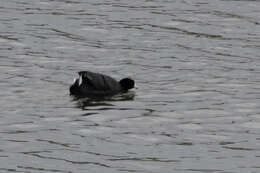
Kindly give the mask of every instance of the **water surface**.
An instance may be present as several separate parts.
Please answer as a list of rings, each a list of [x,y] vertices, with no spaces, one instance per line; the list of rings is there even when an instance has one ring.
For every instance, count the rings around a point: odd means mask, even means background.
[[[82,172],[104,172],[108,173],[123,172],[157,173],[164,172],[195,173],[193,172],[214,173],[260,172],[260,149],[260,108],[259,104],[260,94],[260,45],[260,2],[245,0],[193,0],[185,1],[149,0],[130,1],[36,0],[2,0],[0,10],[0,111],[0,172],[45,172],[77,173]],[[75,99],[69,95],[69,87],[79,70],[88,70],[108,74],[117,79],[130,76],[136,80],[138,89],[129,93],[104,100]]]

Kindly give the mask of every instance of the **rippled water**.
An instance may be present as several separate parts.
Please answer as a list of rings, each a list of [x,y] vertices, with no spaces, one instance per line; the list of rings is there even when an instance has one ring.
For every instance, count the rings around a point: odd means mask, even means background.
[[[215,173],[260,172],[260,108],[259,104],[260,94],[260,2],[251,0],[185,0],[181,1],[153,0],[114,1],[54,0],[2,0],[0,8],[0,111],[0,172],[61,172],[68,173],[89,172],[93,173],[138,172],[154,173],[167,172],[194,173],[192,172]],[[129,76],[135,79],[139,88],[134,91],[105,100],[76,100],[70,96],[68,88],[79,70],[88,70],[108,74],[118,79]]]

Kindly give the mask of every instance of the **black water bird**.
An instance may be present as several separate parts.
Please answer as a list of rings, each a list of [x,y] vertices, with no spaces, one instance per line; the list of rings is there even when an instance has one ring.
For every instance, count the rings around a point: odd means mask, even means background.
[[[81,71],[77,73],[80,75],[79,76],[70,87],[70,94],[75,96],[84,97],[106,96],[111,96],[120,93],[126,92],[130,89],[131,89],[135,87],[135,81],[130,78],[126,78],[122,79],[118,82],[113,78],[109,76],[103,74],[91,72],[89,71]]]

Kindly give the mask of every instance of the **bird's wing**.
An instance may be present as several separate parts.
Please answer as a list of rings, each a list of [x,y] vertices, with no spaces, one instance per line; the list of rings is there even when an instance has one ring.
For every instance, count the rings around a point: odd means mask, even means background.
[[[117,81],[114,79],[106,75],[101,74],[97,73],[95,73],[87,71],[80,71],[79,74],[80,77],[82,77],[82,82],[88,86],[89,86],[96,90],[104,91],[118,89],[119,85]]]

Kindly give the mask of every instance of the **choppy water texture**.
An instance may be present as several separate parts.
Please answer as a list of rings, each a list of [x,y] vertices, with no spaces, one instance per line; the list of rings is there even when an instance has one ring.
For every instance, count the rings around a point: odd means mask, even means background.
[[[180,1],[168,0],[147,0],[115,1],[56,0],[1,0],[0,13],[0,165],[0,172],[54,173],[102,173],[128,172],[149,173],[169,172],[184,173],[217,173],[260,172],[260,56],[260,1],[232,0],[184,0]],[[88,70],[108,74],[118,79],[129,76],[137,80],[138,89],[127,94],[118,96],[105,100],[76,100],[69,95],[69,87],[78,70]]]

